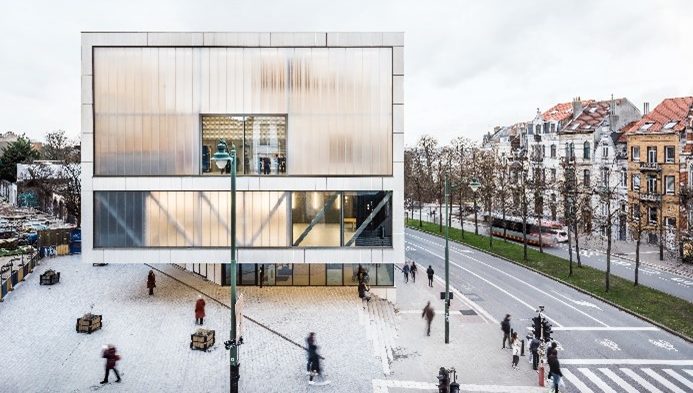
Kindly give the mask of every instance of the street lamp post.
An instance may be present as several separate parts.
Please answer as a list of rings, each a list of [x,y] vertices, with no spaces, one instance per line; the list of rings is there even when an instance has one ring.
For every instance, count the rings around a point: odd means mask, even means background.
[[[240,375],[239,370],[240,365],[238,357],[238,347],[239,343],[236,342],[237,331],[236,310],[236,300],[237,302],[236,287],[236,214],[235,210],[236,204],[236,150],[233,144],[229,153],[228,146],[224,140],[220,140],[217,146],[217,150],[212,159],[221,171],[228,165],[230,174],[231,200],[231,221],[230,236],[231,247],[230,278],[231,283],[230,290],[231,294],[230,315],[231,319],[230,336],[230,340],[225,343],[226,349],[230,350],[230,393],[238,393]]]
[[[469,185],[473,192],[474,196],[473,200],[474,204],[474,214],[475,230],[475,234],[478,235],[478,222],[477,201],[477,192],[481,185],[476,178],[473,178],[470,183]]]
[[[445,259],[445,343],[449,344],[449,307],[450,303],[449,294],[449,228],[448,213],[449,191],[448,178],[446,174],[444,183],[445,187],[444,197],[445,207],[445,253],[444,251]]]

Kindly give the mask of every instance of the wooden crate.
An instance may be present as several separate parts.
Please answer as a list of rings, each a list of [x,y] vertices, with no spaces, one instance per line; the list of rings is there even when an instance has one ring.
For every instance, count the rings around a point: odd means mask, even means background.
[[[47,270],[47,271],[40,275],[40,285],[53,285],[59,282],[60,278],[60,272],[56,272],[52,270]]]
[[[215,341],[215,330],[198,329],[195,333],[191,335],[191,339],[190,348],[196,350],[201,350],[205,351],[214,345]]]
[[[98,315],[86,313],[83,317],[77,319],[76,328],[77,333],[86,333],[90,334],[95,331],[101,329],[102,325],[102,315]]]

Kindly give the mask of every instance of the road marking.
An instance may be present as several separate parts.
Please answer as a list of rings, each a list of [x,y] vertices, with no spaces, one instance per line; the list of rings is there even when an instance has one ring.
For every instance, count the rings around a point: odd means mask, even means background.
[[[621,371],[637,382],[642,386],[648,390],[653,393],[664,393],[655,387],[650,383],[643,378],[641,377],[632,370],[627,368],[620,368]]]
[[[599,311],[603,311],[601,308],[594,304],[586,301],[578,301],[570,298],[562,294],[555,290],[551,291],[562,297],[578,305],[595,308],[599,310]]]
[[[536,311],[536,307],[531,305],[524,301],[502,288],[481,276],[473,272],[450,260],[449,263],[471,274],[492,286],[509,296],[516,300],[527,307],[533,311]],[[425,248],[421,247],[421,250],[425,250],[430,254],[444,260],[445,258]],[[559,323],[544,314],[544,316],[558,326],[562,326]]]
[[[500,323],[494,317],[483,308],[479,305],[467,297],[454,287],[451,284],[449,287],[452,292],[478,313],[478,315],[488,323],[489,321],[495,324]],[[435,280],[444,287],[445,283],[443,279],[436,275],[434,275]]]
[[[601,340],[595,339],[595,342],[599,343],[599,344],[608,348],[614,351],[621,351],[621,350],[617,343],[611,340],[605,338]]]
[[[495,267],[485,263],[467,255],[462,255],[465,257],[474,261],[497,271],[510,277],[547,296],[553,296],[548,293],[540,289],[535,286]],[[604,326],[608,326],[607,324],[590,315],[585,312],[562,300],[553,297],[554,299],[575,310],[600,324]]]
[[[663,369],[663,371],[683,384],[693,391],[693,382],[690,381],[683,376],[671,369]]]
[[[658,347],[665,349],[669,351],[673,351],[678,352],[678,350],[672,344],[665,340],[661,339],[656,341],[652,339],[647,340],[652,344]]]
[[[644,368],[641,370],[654,379],[658,382],[666,387],[675,393],[685,393],[684,391],[651,369],[649,368]]]
[[[688,374],[693,377],[693,370],[691,370],[685,369],[684,371]]]
[[[566,369],[565,369],[561,371],[565,378],[578,388],[582,393],[595,393],[581,381],[570,371]]]
[[[633,387],[620,377],[614,373],[614,372],[607,368],[599,368],[600,371],[613,381],[620,387],[624,389],[628,393],[639,393],[639,391]]]
[[[585,365],[657,365],[680,366],[693,366],[693,360],[681,360],[675,359],[671,360],[661,359],[561,359],[560,364]]]
[[[616,393],[616,391],[614,390],[601,379],[590,370],[586,368],[579,368],[577,369],[591,381],[606,393]]]
[[[439,390],[437,384],[429,382],[390,380],[384,380],[374,379],[372,382],[374,393],[387,393],[390,388],[402,388],[406,389],[435,391]],[[514,386],[492,385],[460,384],[460,390],[467,392],[479,392],[502,393],[541,393],[545,392],[545,388],[533,386]]]
[[[654,326],[648,327],[613,327],[555,327],[551,330],[558,331],[618,331],[659,331],[660,329]]]

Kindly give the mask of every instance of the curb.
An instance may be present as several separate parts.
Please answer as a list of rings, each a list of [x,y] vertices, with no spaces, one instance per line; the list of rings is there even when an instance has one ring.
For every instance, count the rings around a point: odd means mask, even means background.
[[[503,256],[463,243],[453,240],[449,240],[452,242],[464,246],[509,262],[551,279],[576,290],[593,298],[597,299],[618,309],[656,326],[690,343],[693,343],[693,338],[672,329],[664,325],[638,313],[626,308],[600,296],[583,289],[572,284],[531,267],[512,260]],[[429,234],[440,238],[441,236],[432,232],[421,230],[416,228],[408,227],[410,229]]]

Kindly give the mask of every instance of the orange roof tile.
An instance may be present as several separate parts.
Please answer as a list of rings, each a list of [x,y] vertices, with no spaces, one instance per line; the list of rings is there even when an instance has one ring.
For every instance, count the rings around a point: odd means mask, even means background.
[[[567,102],[565,103],[560,103],[555,105],[546,111],[542,113],[542,117],[544,121],[549,121],[554,120],[559,122],[567,119],[571,117],[573,112],[573,107],[572,102]],[[591,100],[582,100],[583,107],[595,101],[590,99]]]
[[[644,116],[626,132],[638,132],[645,133],[667,131],[683,131],[689,123],[693,117],[693,96],[670,98],[665,99],[658,105],[651,112]]]

